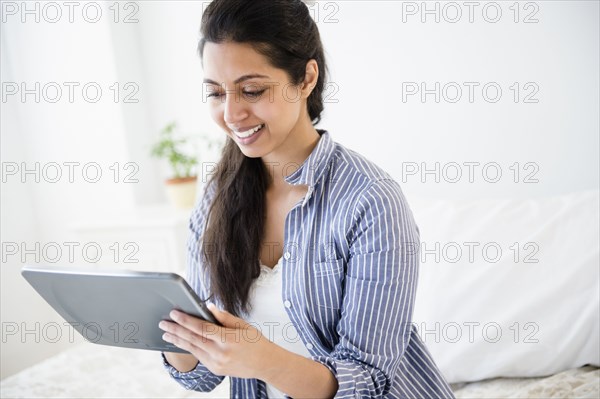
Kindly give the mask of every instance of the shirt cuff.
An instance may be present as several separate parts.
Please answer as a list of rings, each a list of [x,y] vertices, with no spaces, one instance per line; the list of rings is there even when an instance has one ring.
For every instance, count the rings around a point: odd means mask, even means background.
[[[376,397],[381,397],[383,391],[387,389],[388,382],[383,373],[373,367],[369,368],[347,359],[339,359],[329,356],[311,356],[312,360],[321,363],[329,369],[338,381],[338,390],[333,398],[348,398],[363,397],[367,398]]]
[[[198,362],[194,369],[186,372],[182,372],[178,370],[168,362],[163,352],[160,351],[164,367],[175,380],[187,390],[198,390],[199,387],[202,390],[210,390],[220,383],[224,377],[218,376],[212,373],[202,364]]]

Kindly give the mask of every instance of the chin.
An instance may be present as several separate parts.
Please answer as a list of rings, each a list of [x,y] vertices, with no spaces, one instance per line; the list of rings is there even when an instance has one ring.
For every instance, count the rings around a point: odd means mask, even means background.
[[[253,152],[243,151],[239,146],[240,150],[246,157],[251,158],[261,158],[265,155],[263,152],[257,153],[259,152]]]

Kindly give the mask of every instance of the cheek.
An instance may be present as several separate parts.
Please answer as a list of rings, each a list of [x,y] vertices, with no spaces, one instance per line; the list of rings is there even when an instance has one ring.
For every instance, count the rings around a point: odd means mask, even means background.
[[[301,100],[296,97],[297,91],[294,87],[289,87],[286,89],[282,88],[276,92],[272,99],[267,99],[261,109],[265,118],[269,118],[272,120],[276,120],[285,123],[285,121],[290,118],[295,118],[301,106]]]
[[[288,106],[291,105],[293,106],[298,104],[301,100],[301,92],[297,86],[287,85],[282,88],[280,95],[281,98]]]
[[[256,118],[267,123],[272,126],[278,123],[282,116],[282,109],[275,103],[270,102],[267,100],[264,104],[255,106],[253,114],[257,117]]]
[[[209,114],[210,116],[216,124],[225,128],[226,126],[224,120],[224,112],[223,107],[221,107],[217,105],[213,105],[209,106]]]
[[[301,99],[301,91],[297,87],[293,86],[289,86],[286,90],[282,90],[280,98],[281,103],[280,106],[281,111],[285,113],[289,118],[296,119],[299,115],[305,100]]]
[[[223,114],[223,109],[216,104],[210,104],[209,102],[209,112],[210,116],[214,119],[218,119],[218,116]]]

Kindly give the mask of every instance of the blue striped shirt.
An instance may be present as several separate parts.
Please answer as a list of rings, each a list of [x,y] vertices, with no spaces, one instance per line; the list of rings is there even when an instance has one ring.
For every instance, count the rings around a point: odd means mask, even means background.
[[[317,129],[320,139],[307,159],[285,179],[291,185],[308,185],[308,193],[288,214],[285,221],[283,257],[283,303],[290,318],[313,360],[326,366],[337,379],[339,388],[334,398],[454,398],[454,394],[422,341],[412,320],[419,265],[418,253],[410,243],[419,243],[419,229],[398,183],[385,171],[361,155],[332,140],[329,131]],[[215,188],[208,185],[194,210],[190,220],[191,235],[188,245],[187,280],[201,298],[209,298],[207,273],[199,257],[199,240],[206,223],[205,216],[215,192]],[[179,372],[164,360],[163,364],[173,378],[187,389],[208,392],[222,382],[224,376],[215,375],[199,362],[193,371]],[[267,398],[265,383],[261,380],[230,377],[231,398]]]

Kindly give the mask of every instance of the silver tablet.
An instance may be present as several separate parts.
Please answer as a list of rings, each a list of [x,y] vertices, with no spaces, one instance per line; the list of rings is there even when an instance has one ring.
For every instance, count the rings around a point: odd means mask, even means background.
[[[160,320],[171,320],[169,314],[172,309],[177,309],[219,325],[205,305],[183,278],[177,274],[164,272],[114,271],[93,271],[89,269],[59,268],[35,265],[25,265],[21,272],[23,276],[46,301],[76,330],[89,342],[106,345],[131,348],[183,353],[187,352],[162,339],[163,330],[158,327]]]

